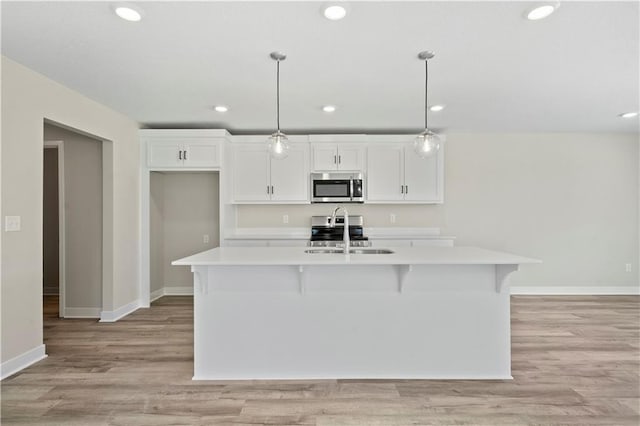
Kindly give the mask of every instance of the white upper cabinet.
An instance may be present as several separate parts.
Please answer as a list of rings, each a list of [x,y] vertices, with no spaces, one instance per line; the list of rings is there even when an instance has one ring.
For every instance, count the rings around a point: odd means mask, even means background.
[[[404,201],[416,201],[423,202],[432,201],[434,202],[441,201],[438,191],[439,178],[438,155],[427,158],[421,158],[413,151],[413,145],[404,147],[404,177],[405,181],[404,196]]]
[[[366,145],[362,144],[335,144],[320,143],[312,145],[312,169],[315,171],[363,171],[365,166]]]
[[[272,159],[267,150],[266,144],[250,144],[234,143],[232,147],[233,153],[233,202],[238,203],[309,203],[309,191],[308,144],[291,144],[289,154],[285,159]]]
[[[229,136],[225,130],[194,130],[190,129],[182,130],[168,129],[170,130],[141,130],[140,134],[146,148],[146,166],[150,168],[191,168],[208,169],[221,167],[221,155],[225,140]]]
[[[413,145],[405,143],[397,143],[393,144],[369,144],[367,159],[367,202],[380,203],[443,203],[443,180],[444,176],[443,169],[444,144],[435,156],[428,158],[420,158],[413,150]]]
[[[164,140],[160,141],[155,141],[148,144],[147,151],[147,164],[151,167],[179,167],[183,165],[182,152],[182,145],[180,141],[175,140]]]
[[[352,134],[354,135],[310,135],[309,140],[311,143],[311,171],[364,171],[366,164],[366,135]]]
[[[291,144],[289,154],[286,158],[281,160],[271,159],[270,163],[271,169],[271,200],[285,202],[289,201],[304,202],[309,202],[309,184],[308,153],[308,147],[306,144],[298,146]]]
[[[270,200],[269,161],[268,153],[264,145],[249,144],[245,145],[238,144],[233,146],[233,190],[234,200],[239,202],[248,201],[266,201]]]
[[[183,154],[184,166],[189,167],[216,167],[220,165],[220,143],[212,143],[212,141],[201,141],[185,141],[183,148]]]
[[[366,181],[367,189],[367,201],[400,201],[404,200],[404,191],[401,189],[404,184],[404,172],[403,168],[404,150],[403,146],[398,144],[390,144],[388,145],[371,145],[368,149],[368,157]]]

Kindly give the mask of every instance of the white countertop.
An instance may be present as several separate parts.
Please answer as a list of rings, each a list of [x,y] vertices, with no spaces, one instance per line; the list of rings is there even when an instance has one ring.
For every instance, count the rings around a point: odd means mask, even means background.
[[[173,265],[196,265],[200,266],[217,265],[414,265],[427,264],[431,265],[444,264],[457,264],[461,265],[480,264],[524,264],[541,263],[540,260],[497,251],[493,251],[475,247],[393,247],[394,254],[352,254],[348,255],[340,254],[314,254],[304,253],[309,247],[219,247],[171,262]]]

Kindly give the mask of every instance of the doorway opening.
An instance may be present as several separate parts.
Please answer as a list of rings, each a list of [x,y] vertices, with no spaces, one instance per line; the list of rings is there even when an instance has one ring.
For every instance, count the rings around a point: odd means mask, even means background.
[[[151,171],[149,175],[149,237],[150,302],[165,295],[193,295],[193,276],[188,266],[172,266],[171,261],[212,248],[218,247],[220,239],[219,212],[220,208],[219,197],[219,173],[215,171]]]
[[[62,141],[49,141],[44,143],[43,178],[43,302],[43,313],[45,317],[61,317],[64,310],[63,298],[61,294],[64,289],[64,262],[65,244],[64,246],[64,154]]]
[[[103,302],[103,158],[102,151],[103,141],[45,122],[44,129],[43,196],[43,313],[45,318],[55,316],[66,318],[100,318]]]

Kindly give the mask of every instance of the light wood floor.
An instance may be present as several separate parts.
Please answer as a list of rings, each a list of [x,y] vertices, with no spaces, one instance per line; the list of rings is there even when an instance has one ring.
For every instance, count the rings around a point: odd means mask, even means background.
[[[61,320],[57,318],[57,299],[46,300],[44,337],[49,357],[2,382],[2,424],[95,425],[216,425],[220,424],[335,425],[420,425],[577,424],[638,425],[640,421],[640,333],[640,296],[603,296],[599,297],[512,297],[513,381],[444,381],[370,380],[239,382],[192,382],[193,309],[191,297],[164,297],[155,302],[151,309],[140,310],[116,323],[98,323],[93,320]]]

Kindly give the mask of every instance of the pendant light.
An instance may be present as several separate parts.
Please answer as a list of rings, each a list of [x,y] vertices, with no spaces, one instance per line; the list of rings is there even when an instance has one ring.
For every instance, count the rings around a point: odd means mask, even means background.
[[[271,52],[270,57],[277,62],[277,131],[270,136],[268,140],[268,149],[272,158],[277,159],[283,159],[287,157],[289,152],[289,144],[287,136],[280,131],[279,111],[280,107],[280,90],[279,85],[280,61],[286,60],[286,55],[280,52]]]
[[[418,54],[418,58],[425,61],[425,130],[417,136],[414,142],[414,149],[417,155],[423,158],[431,157],[440,149],[440,136],[428,129],[428,60],[434,57],[434,53],[430,51],[423,51]]]

